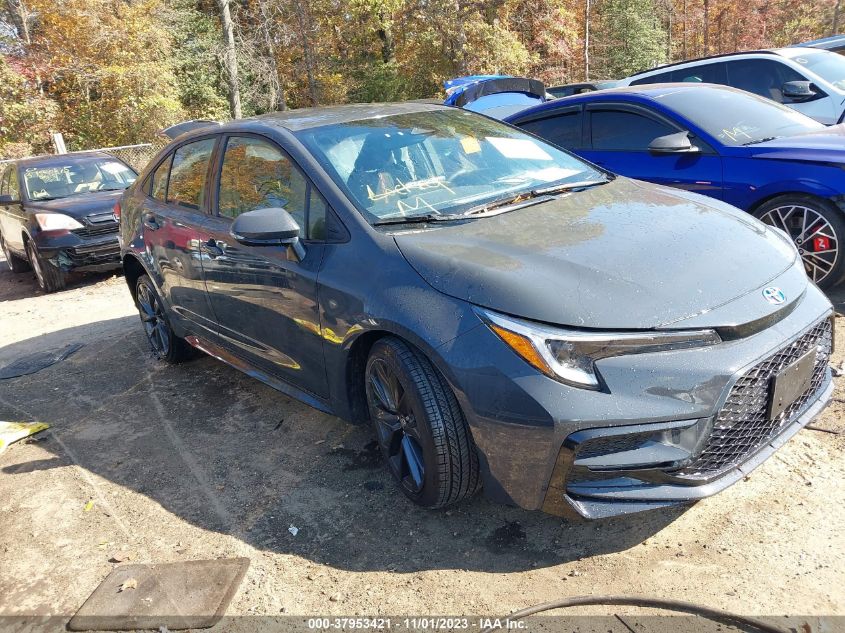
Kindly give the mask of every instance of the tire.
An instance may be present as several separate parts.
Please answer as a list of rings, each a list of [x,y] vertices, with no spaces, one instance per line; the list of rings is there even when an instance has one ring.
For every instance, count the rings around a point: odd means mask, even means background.
[[[414,503],[427,508],[438,508],[456,503],[476,492],[480,488],[479,462],[468,426],[454,394],[448,384],[425,356],[398,338],[388,337],[376,342],[371,350],[365,370],[365,388],[370,415],[378,441],[389,470],[403,491]]]
[[[2,235],[0,235],[0,249],[3,253],[9,268],[13,273],[21,273],[29,271],[31,267],[26,259],[18,256],[11,252],[6,243]]]
[[[841,282],[845,276],[845,218],[842,211],[830,201],[812,196],[800,194],[787,194],[769,200],[753,212],[756,217],[765,223],[786,231],[793,240],[803,260],[808,277],[820,287],[825,289],[830,288]]]
[[[35,273],[40,288],[47,293],[52,293],[64,289],[66,284],[65,273],[49,261],[41,256],[33,242],[28,240],[25,245],[30,265]]]
[[[146,275],[141,275],[136,282],[135,292],[136,304],[142,324],[153,354],[157,359],[171,363],[181,363],[193,357],[193,349],[186,341],[175,334],[170,324],[163,302],[150,278]]]

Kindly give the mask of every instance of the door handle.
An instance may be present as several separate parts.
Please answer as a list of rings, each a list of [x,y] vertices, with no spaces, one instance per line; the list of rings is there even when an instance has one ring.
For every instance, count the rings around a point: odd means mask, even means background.
[[[161,227],[156,218],[153,214],[147,213],[143,215],[143,225],[147,228],[154,231],[160,229]]]
[[[207,254],[212,258],[216,258],[225,255],[225,249],[224,251],[225,244],[216,241],[216,240],[212,238],[206,241],[200,243],[200,251]]]

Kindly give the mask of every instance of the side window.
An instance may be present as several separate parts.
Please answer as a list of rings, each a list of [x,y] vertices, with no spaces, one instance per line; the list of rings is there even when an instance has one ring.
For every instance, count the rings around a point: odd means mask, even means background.
[[[270,142],[251,137],[230,137],[227,142],[220,174],[218,202],[218,211],[221,216],[234,218],[241,214],[255,209],[276,207],[283,208],[294,218],[300,227],[301,237],[311,239],[324,239],[326,232],[326,205],[318,193],[311,188],[309,182],[282,151]]]
[[[672,71],[661,73],[648,76],[632,81],[630,85],[639,85],[670,82],[672,81]]]
[[[789,67],[775,60],[761,59],[747,59],[734,61],[727,63],[729,85],[775,101],[783,104],[782,84],[788,81],[799,81],[807,79]]]
[[[686,68],[676,69],[672,74],[672,82],[698,83],[726,84],[725,64],[721,62],[719,63],[704,64]]]
[[[519,126],[540,137],[548,140],[564,148],[579,148],[581,144],[582,122],[582,115],[580,110],[575,110],[542,119],[529,121]]]
[[[167,183],[172,161],[173,155],[171,152],[159,165],[156,169],[151,178],[150,195],[160,201],[164,203],[166,199]]]
[[[9,170],[8,177],[8,189],[7,193],[12,196],[12,199],[17,200],[20,198],[19,184],[18,181],[17,170],[15,166],[11,166]]]
[[[8,183],[11,171],[13,171],[13,167],[8,167],[0,176],[0,195],[8,195],[9,191]]]
[[[655,138],[673,133],[678,131],[668,125],[651,118],[633,112],[609,110],[596,110],[591,112],[591,128],[592,146],[594,150],[641,151],[646,151],[650,144]]]
[[[204,203],[205,184],[209,161],[215,144],[215,138],[209,138],[190,143],[180,147],[174,152],[167,191],[167,202],[194,210],[201,210]]]

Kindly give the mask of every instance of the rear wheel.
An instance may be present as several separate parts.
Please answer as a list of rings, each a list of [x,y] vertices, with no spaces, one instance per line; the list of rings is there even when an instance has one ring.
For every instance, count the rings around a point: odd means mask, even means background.
[[[1,233],[0,236],[0,248],[4,255],[7,264],[10,270],[15,273],[21,273],[30,270],[30,266],[26,259],[18,256],[11,252]]]
[[[399,339],[388,337],[375,343],[368,359],[365,376],[366,393],[370,414],[379,444],[390,471],[407,497],[421,506],[435,508],[455,503],[476,492],[480,485],[478,460],[468,426],[452,390],[428,359]]]
[[[193,349],[184,339],[179,337],[174,333],[165,310],[164,305],[148,275],[141,275],[136,282],[136,303],[142,323],[152,351],[156,358],[172,363],[178,363],[188,359],[192,356]]]
[[[790,194],[775,198],[767,202],[754,212],[754,215],[765,223],[783,230],[790,236],[798,249],[803,261],[808,277],[822,288],[830,288],[842,280],[845,275],[845,258],[842,251],[842,241],[845,237],[845,219],[841,210],[829,201],[812,196],[797,194]]]
[[[35,244],[31,241],[27,241],[25,246],[30,264],[36,276],[39,285],[44,292],[51,293],[65,288],[65,273],[49,261],[41,256]]]

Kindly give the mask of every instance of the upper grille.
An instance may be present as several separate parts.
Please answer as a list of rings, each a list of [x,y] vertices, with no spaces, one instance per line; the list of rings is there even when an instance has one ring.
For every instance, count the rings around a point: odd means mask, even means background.
[[[827,317],[787,346],[762,361],[746,372],[734,385],[716,419],[711,433],[703,450],[695,460],[674,474],[685,478],[694,479],[709,478],[740,463],[753,452],[779,434],[797,415],[801,413],[823,385],[832,348],[832,323]],[[767,419],[767,408],[771,386],[771,378],[804,355],[814,347],[818,349],[810,387],[774,419]]]
[[[92,237],[114,233],[118,232],[119,225],[111,212],[92,214],[84,218],[84,226],[80,228],[72,230],[73,233],[81,237]]]

